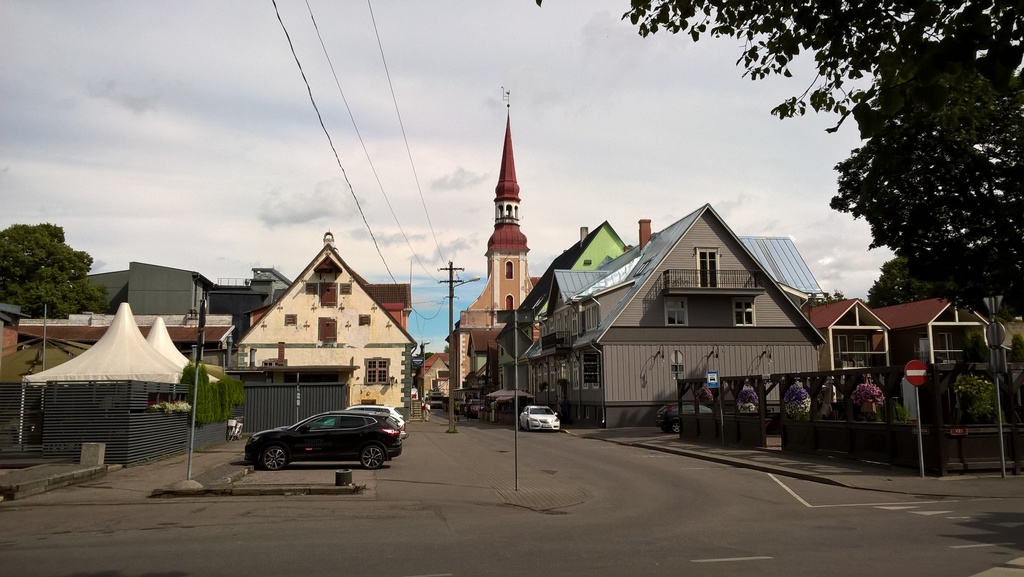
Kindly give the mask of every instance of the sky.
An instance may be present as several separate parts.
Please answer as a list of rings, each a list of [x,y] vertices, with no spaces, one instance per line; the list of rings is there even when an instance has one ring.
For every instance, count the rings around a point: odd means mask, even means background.
[[[627,244],[637,243],[639,219],[650,219],[656,232],[709,202],[737,235],[790,236],[823,290],[863,299],[892,252],[872,248],[868,224],[828,207],[837,190],[835,166],[861,144],[854,122],[826,134],[839,118],[823,113],[779,121],[769,111],[787,97],[800,94],[815,80],[809,59],[797,60],[793,77],[751,81],[736,64],[743,48],[733,39],[691,39],[662,33],[643,39],[623,16],[629,0],[506,0],[489,2],[276,0],[264,1],[48,2],[0,0],[0,227],[48,222],[64,227],[67,244],[94,257],[92,273],[125,270],[132,261],[196,271],[217,283],[252,277],[253,267],[272,267],[294,280],[320,250],[324,233],[330,231],[346,264],[372,282],[411,282],[414,304],[408,332],[430,351],[442,351],[448,331],[447,262],[462,269],[461,278],[486,277],[486,243],[493,229],[493,204],[506,122],[510,118],[520,198],[521,229],[528,239],[530,274],[540,276],[555,256],[578,240],[581,229],[608,221]],[[456,287],[455,316],[481,293],[483,282]]]

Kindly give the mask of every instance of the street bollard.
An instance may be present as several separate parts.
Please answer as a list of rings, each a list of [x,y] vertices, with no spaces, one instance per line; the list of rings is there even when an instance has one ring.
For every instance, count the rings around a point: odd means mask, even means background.
[[[352,474],[351,470],[347,469],[336,470],[335,485],[338,486],[346,486],[352,484]]]

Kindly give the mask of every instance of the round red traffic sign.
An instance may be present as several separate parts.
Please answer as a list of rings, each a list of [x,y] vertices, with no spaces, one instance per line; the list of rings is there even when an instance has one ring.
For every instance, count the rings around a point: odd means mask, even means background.
[[[911,360],[905,367],[905,377],[908,382],[914,386],[919,386],[923,385],[927,377],[927,367],[921,360]]]

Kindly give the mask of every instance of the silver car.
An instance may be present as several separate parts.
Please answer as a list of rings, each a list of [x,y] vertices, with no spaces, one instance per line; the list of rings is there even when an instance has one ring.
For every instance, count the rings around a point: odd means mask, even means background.
[[[377,415],[389,416],[395,419],[400,424],[401,438],[403,439],[407,438],[408,434],[406,430],[406,423],[402,414],[393,407],[384,405],[366,404],[361,404],[348,407],[344,410],[349,411],[357,411]]]
[[[519,415],[519,428],[526,431],[539,430],[547,430],[558,431],[560,427],[560,421],[558,416],[553,410],[546,406],[536,405],[527,405]]]

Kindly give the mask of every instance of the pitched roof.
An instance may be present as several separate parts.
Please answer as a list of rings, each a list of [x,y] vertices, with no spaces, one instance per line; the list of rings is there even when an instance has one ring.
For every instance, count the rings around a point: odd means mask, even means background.
[[[107,330],[109,326],[52,325],[48,325],[46,329],[47,338],[66,340],[89,344],[95,343],[101,339]],[[176,343],[196,342],[198,334],[198,326],[168,326],[166,330],[171,340]],[[204,331],[204,342],[209,343],[220,342],[225,340],[231,333],[233,326],[205,326]],[[21,325],[18,330],[19,335],[42,338],[43,333],[43,325]],[[140,326],[139,329],[143,336],[148,336],[151,329],[149,326]]]
[[[411,308],[412,299],[411,294],[411,285],[408,283],[394,283],[372,284],[367,283],[365,287],[370,296],[380,303],[385,305],[392,304],[401,304],[403,309]]]
[[[502,329],[475,329],[469,331],[470,335],[469,339],[469,343],[475,353],[480,354],[486,353],[491,348],[497,346],[497,338]]]
[[[603,228],[610,225],[605,221],[602,225],[589,232],[585,238],[573,244],[556,257],[542,275],[534,281],[533,288],[521,304],[520,310],[532,310],[536,313],[541,310],[548,297],[555,271],[562,269],[571,269]]]
[[[641,248],[637,247],[628,251],[601,270],[609,271],[607,275],[569,298],[579,298],[614,288],[621,288],[626,291],[596,328],[586,332],[577,342],[580,346],[597,340],[617,321],[618,317],[634,298],[667,257],[676,247],[682,238],[699,219],[708,216],[714,218],[739,245],[742,250],[747,249],[709,203],[705,205],[651,236],[650,240]],[[821,341],[826,340],[800,311],[799,318],[807,320],[807,326],[813,330]],[[764,268],[756,258],[746,251],[759,268]],[[784,302],[795,308],[798,306],[787,298]],[[767,274],[769,280],[778,285],[774,278]]]
[[[814,326],[820,329],[826,329],[834,324],[854,306],[860,299],[847,299],[841,301],[819,305],[810,309],[808,316]]]
[[[760,263],[769,275],[777,282],[809,294],[823,294],[822,290],[791,239],[787,237],[744,236],[739,238],[746,248]]]
[[[926,325],[933,321],[950,306],[949,302],[943,299],[935,298],[921,301],[917,301],[873,309],[874,313],[891,329],[898,329]]]

